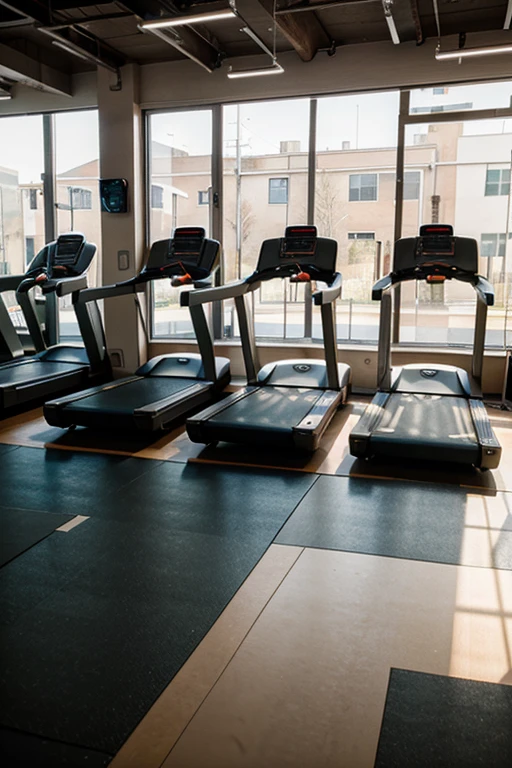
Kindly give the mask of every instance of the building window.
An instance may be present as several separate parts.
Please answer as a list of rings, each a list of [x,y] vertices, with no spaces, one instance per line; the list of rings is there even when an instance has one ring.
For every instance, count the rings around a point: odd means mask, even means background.
[[[86,189],[80,188],[71,188],[71,205],[74,210],[92,210],[92,195],[91,191]]]
[[[494,196],[509,195],[510,189],[510,169],[487,169],[485,192],[485,196]]]
[[[38,195],[38,190],[35,188],[31,189],[29,189],[29,195],[30,201],[29,205],[31,210],[37,210],[38,206],[38,199],[37,201]]]
[[[269,180],[269,204],[288,204],[288,178],[273,178]]]
[[[348,240],[375,240],[375,232],[348,232]]]
[[[35,255],[35,241],[33,237],[25,237],[26,259],[26,265],[28,266],[34,257]]]
[[[209,190],[200,190],[198,193],[198,204],[201,205],[209,205]]]
[[[163,209],[163,187],[156,185],[151,185],[151,209]]]
[[[349,201],[377,201],[377,174],[371,173],[369,174],[360,174],[350,175],[349,180]]]
[[[421,175],[419,171],[411,171],[409,172],[405,172],[404,176],[403,195],[403,200],[419,200],[420,188]]]
[[[436,95],[443,95],[448,93],[448,88],[442,87],[434,87],[433,90],[433,94]]]
[[[505,257],[506,247],[506,235],[503,233],[485,233],[481,235],[481,256],[486,258]]]

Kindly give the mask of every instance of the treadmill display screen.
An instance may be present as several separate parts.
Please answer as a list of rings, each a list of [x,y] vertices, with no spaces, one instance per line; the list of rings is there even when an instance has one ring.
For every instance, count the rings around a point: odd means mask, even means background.
[[[175,258],[185,257],[189,263],[192,256],[197,258],[192,260],[196,263],[201,254],[203,244],[206,231],[202,228],[196,228],[179,228],[175,231],[173,240],[171,242],[171,250],[170,254],[171,260]]]
[[[71,267],[76,265],[80,256],[85,240],[84,235],[74,234],[62,235],[56,241],[53,259],[55,265]]]
[[[455,240],[453,236],[453,228],[448,225],[426,225],[421,228],[417,249],[417,257],[430,256],[455,256]]]
[[[316,246],[317,230],[315,226],[309,226],[305,227],[287,227],[285,234],[281,256],[284,258],[299,256],[314,255]]]

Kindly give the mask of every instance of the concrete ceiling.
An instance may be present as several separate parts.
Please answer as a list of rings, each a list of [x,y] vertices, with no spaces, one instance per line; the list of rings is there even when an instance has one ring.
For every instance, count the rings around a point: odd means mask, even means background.
[[[77,0],[0,0],[0,87],[8,87],[10,82],[22,82],[44,90],[70,92],[70,75],[76,72],[94,69],[96,62],[113,70],[128,62],[146,63],[190,58],[209,69],[225,64],[230,58],[261,53],[260,46],[241,30],[245,23],[268,49],[273,45],[273,14],[275,10],[277,52],[294,49],[303,61],[311,60],[319,51],[334,51],[337,46],[391,40],[382,0],[236,0],[236,8],[242,17],[166,30],[157,35],[139,30],[141,20],[228,9],[230,0],[130,0],[100,4]],[[442,36],[503,29],[509,0],[437,0]],[[433,0],[383,0],[391,3],[390,9],[401,42],[415,41],[418,45],[428,38],[437,37]]]

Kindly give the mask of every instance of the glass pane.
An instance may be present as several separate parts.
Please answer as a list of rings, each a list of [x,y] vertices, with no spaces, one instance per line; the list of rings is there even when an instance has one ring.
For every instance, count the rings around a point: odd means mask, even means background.
[[[223,109],[224,151],[224,211],[223,234],[225,281],[247,276],[254,270],[262,241],[268,238],[283,236],[287,224],[307,224],[307,180],[309,125],[309,99],[291,99],[284,101],[274,101],[228,106]],[[265,284],[253,294],[256,334],[261,337],[280,338],[299,338],[304,336],[304,286],[290,285],[288,281],[273,280]],[[236,335],[233,308],[229,302],[224,303],[224,329],[226,337]]]
[[[88,274],[88,283],[91,288],[102,284],[101,246],[101,215],[99,193],[99,137],[98,114],[96,110],[60,113],[55,115],[56,194],[57,222],[57,235],[72,231],[78,231],[83,233],[89,242],[95,243],[98,249]],[[61,338],[79,338],[80,334],[72,304],[72,296],[59,298],[59,317]]]
[[[149,118],[149,174],[151,189],[149,204],[150,243],[170,237],[176,227],[189,225],[204,227],[208,237],[211,231],[210,216],[210,203],[212,136],[212,119],[211,110],[195,110],[152,114]],[[180,289],[172,288],[169,281],[160,280],[154,283],[152,292],[153,310],[153,337],[189,338],[194,336],[188,308],[180,307]]]
[[[337,303],[337,338],[344,341],[376,341],[378,337],[379,306],[370,299],[373,282],[389,268],[390,253],[393,240],[397,132],[398,128],[399,92],[323,98],[318,100],[318,111],[315,206],[315,222],[321,235],[338,240],[338,268],[343,276],[342,300]],[[317,338],[322,337],[319,308],[314,308],[313,334]]]
[[[39,251],[45,243],[44,230],[44,204],[41,178],[44,168],[43,137],[42,116],[4,117],[0,119],[0,275],[23,274],[33,255]],[[23,316],[17,304],[15,294],[10,292],[2,294],[2,299],[8,308],[15,326],[22,335],[27,332]]]
[[[449,112],[469,110],[479,110],[493,108],[507,108],[511,106],[512,88],[512,81],[505,82],[485,83],[461,86],[447,86],[443,88],[424,88],[411,91],[410,106],[410,114]]]
[[[512,148],[512,120],[490,120],[414,125],[406,126],[405,168],[420,172],[420,192],[418,201],[403,200],[403,236],[417,235],[421,223],[441,222],[453,225],[456,234],[476,238],[480,248],[480,273],[489,278],[495,287],[496,303],[489,311],[486,344],[492,346],[503,346],[505,315],[505,297],[511,277],[510,243],[505,234],[512,231],[511,222],[506,219],[510,215],[509,184],[503,184],[504,175],[509,173]],[[436,344],[471,345],[473,341],[475,296],[470,286],[456,281],[448,281],[442,286],[410,283],[402,286],[402,303],[400,340],[404,342]],[[498,179],[491,185],[488,179]]]

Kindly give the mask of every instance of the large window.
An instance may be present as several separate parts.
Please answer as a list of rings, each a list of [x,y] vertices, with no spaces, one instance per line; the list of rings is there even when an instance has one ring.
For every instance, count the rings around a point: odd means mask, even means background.
[[[397,92],[323,98],[318,100],[317,119],[315,198],[314,220],[321,235],[334,238],[338,243],[338,269],[343,275],[342,301],[337,302],[337,332],[339,341],[374,342],[378,337],[379,307],[371,299],[371,287],[383,269],[384,253],[389,254],[393,238],[399,96]],[[322,335],[319,308],[313,308],[313,337],[318,338]]]
[[[4,117],[0,118],[0,275],[24,274],[28,259],[44,245],[44,201],[42,195],[41,175],[44,171],[43,148],[43,121],[40,115],[32,116]],[[14,292],[5,292],[1,297],[8,309],[18,331],[22,334],[27,333],[23,316],[19,309]]]
[[[95,259],[88,273],[88,281],[90,288],[101,284],[101,218],[99,194],[99,137],[98,114],[97,110],[87,110],[55,114],[55,143],[57,234],[75,230],[83,233],[88,240],[96,244],[97,248]],[[79,331],[70,296],[59,299],[60,334],[64,338],[79,338]]]
[[[337,332],[339,341],[377,342],[380,306],[370,298],[373,281],[391,270],[395,235],[415,236],[423,223],[448,222],[458,234],[474,237],[480,244],[480,272],[492,280],[496,288],[496,307],[489,312],[487,344],[502,344],[512,282],[510,255],[511,212],[512,82],[461,86],[437,86],[406,92],[369,93],[307,99],[290,99],[223,106],[222,214],[223,278],[225,282],[247,276],[254,270],[263,239],[282,236],[287,224],[314,223],[321,235],[338,240],[338,269],[343,275],[343,297],[337,308]],[[178,223],[197,223],[211,231],[217,199],[209,190],[220,187],[220,168],[216,179],[211,178],[212,112],[203,109],[192,112],[173,112],[150,116],[150,182],[163,188],[162,207],[148,204],[151,238],[167,236]],[[394,318],[400,318],[399,337],[403,343],[453,344],[466,345],[472,343],[474,294],[470,287],[453,281],[434,286],[412,282],[403,285]],[[310,303],[309,286],[271,280],[250,296],[257,336],[263,339],[317,339],[320,335],[320,314]],[[191,329],[168,287],[155,288],[153,333],[158,336],[187,336]],[[227,301],[222,310],[222,332],[227,338],[238,335],[235,308]],[[315,119],[316,148],[313,156],[309,153],[310,119]],[[405,126],[405,146],[397,147],[399,118]],[[500,108],[500,119],[487,120],[489,109]],[[403,180],[396,174],[403,158]],[[399,117],[400,102],[405,106]]]
[[[255,268],[262,241],[267,238],[283,236],[287,224],[307,224],[308,147],[310,99],[292,99],[227,106],[223,111],[224,156],[223,161],[224,188],[223,215],[224,277],[226,281],[249,275]],[[263,284],[253,297],[256,333],[262,338],[304,338],[304,285],[290,284],[288,280],[274,280]],[[232,303],[225,301],[223,310],[225,335],[229,337],[237,334],[236,316]]]
[[[149,151],[149,177],[151,192],[149,215],[149,230],[150,242],[170,237],[176,227],[186,225],[203,226],[208,235],[211,231],[210,208],[208,190],[211,186],[212,118],[211,110],[200,110],[152,113],[148,121]],[[154,337],[173,337],[188,338],[194,336],[188,310],[180,306],[179,289],[171,287],[170,282],[161,280],[154,283],[152,290],[153,319],[152,332]]]

